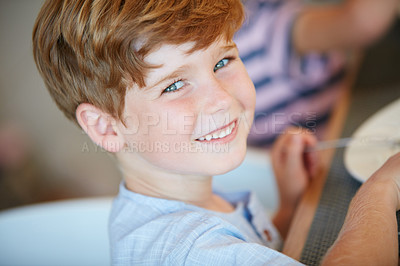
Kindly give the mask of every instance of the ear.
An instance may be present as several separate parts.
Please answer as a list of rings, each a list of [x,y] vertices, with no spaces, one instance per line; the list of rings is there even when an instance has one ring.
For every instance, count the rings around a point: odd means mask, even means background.
[[[104,112],[98,108],[91,104],[85,103],[81,103],[78,107],[76,111],[76,117],[79,124],[86,133],[91,139],[92,141],[106,150],[113,153],[119,152],[123,147],[124,143],[123,138],[121,138],[116,127],[116,120],[110,115]]]

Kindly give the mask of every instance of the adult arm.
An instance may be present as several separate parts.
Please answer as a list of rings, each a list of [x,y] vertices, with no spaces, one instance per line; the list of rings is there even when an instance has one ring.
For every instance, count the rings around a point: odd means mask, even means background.
[[[325,52],[333,50],[342,50],[362,48],[372,43],[384,34],[394,20],[399,2],[398,0],[349,0],[341,4],[306,8],[296,21],[293,31],[293,38],[294,46],[299,54],[310,52]]]
[[[397,223],[395,211],[399,209],[400,198],[399,193],[400,189],[400,153],[388,160],[383,167],[376,172],[359,190],[350,204],[349,210],[343,226],[336,241],[327,254],[323,261],[322,265],[397,265],[398,259]]]

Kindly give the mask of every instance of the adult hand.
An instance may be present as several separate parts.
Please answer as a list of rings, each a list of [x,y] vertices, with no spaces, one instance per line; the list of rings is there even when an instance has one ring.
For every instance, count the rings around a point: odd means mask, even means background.
[[[396,210],[400,210],[400,152],[399,152],[388,159],[383,166],[376,171],[368,180],[366,185],[372,183],[371,185],[376,186],[379,184],[387,184],[388,193],[392,193],[398,197],[392,197],[395,202]]]

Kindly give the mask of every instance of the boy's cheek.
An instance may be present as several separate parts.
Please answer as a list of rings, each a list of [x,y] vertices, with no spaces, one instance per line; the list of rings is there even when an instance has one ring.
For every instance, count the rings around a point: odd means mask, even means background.
[[[234,84],[240,84],[238,88],[237,87],[238,98],[243,100],[242,101],[244,102],[245,106],[251,109],[255,109],[256,96],[255,87],[246,70],[243,65],[243,67],[236,77],[235,81],[234,79]]]
[[[246,109],[251,110],[254,112],[256,101],[256,94],[254,86],[250,79],[245,86],[245,89],[240,90],[240,94],[239,96],[246,108]]]

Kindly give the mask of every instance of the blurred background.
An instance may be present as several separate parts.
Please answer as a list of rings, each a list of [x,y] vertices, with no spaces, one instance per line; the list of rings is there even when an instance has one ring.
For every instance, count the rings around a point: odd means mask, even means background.
[[[32,203],[69,198],[100,196],[111,196],[116,194],[121,177],[112,159],[105,152],[98,148],[71,122],[66,119],[50,98],[36,69],[31,52],[31,31],[43,0],[0,0],[0,170],[0,209],[4,209]],[[400,83],[400,24],[397,20],[384,38],[366,51],[354,89],[360,94]],[[399,86],[390,86],[395,90]]]
[[[69,198],[116,194],[120,179],[120,175],[111,159],[104,151],[97,149],[85,135],[71,122],[66,119],[50,98],[36,69],[31,50],[31,38],[34,22],[42,4],[43,0],[0,0],[0,135],[0,209],[41,201]]]

